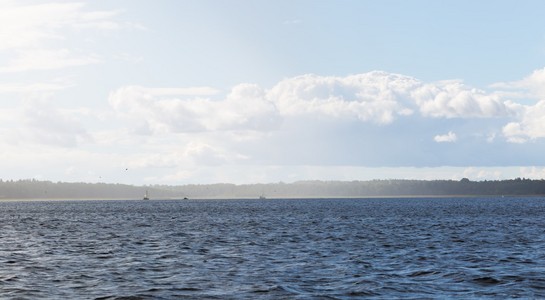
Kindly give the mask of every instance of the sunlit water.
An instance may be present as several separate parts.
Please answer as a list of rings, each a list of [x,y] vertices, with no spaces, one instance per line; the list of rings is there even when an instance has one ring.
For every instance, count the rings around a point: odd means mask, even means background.
[[[178,298],[215,299],[349,299],[372,298],[545,298],[545,198],[440,198],[436,199],[353,199],[299,200],[63,201],[0,202],[0,298],[37,299],[174,299]]]

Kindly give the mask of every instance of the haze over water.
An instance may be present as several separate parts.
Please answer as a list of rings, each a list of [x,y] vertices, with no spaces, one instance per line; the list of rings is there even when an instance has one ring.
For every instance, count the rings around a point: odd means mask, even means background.
[[[180,297],[203,299],[263,299],[458,298],[545,298],[545,280],[542,275],[545,264],[545,198],[530,198],[343,199],[272,200],[126,201],[29,201],[0,202],[0,296],[7,298],[32,299],[124,299],[170,299]]]

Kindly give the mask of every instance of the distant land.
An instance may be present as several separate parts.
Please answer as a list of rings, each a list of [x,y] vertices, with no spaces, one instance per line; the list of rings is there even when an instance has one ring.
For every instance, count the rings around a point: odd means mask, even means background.
[[[193,199],[216,198],[258,198],[262,195],[268,198],[328,198],[361,197],[385,197],[448,196],[545,196],[545,180],[536,180],[521,178],[493,181],[472,181],[465,178],[459,181],[451,180],[382,180],[360,181],[300,181],[292,183],[246,184],[237,185],[225,183],[211,184],[165,185],[136,186],[123,184],[95,183],[80,183],[41,181],[33,179],[23,180],[0,180],[0,199],[141,199],[147,190],[151,199],[181,199],[186,198]]]

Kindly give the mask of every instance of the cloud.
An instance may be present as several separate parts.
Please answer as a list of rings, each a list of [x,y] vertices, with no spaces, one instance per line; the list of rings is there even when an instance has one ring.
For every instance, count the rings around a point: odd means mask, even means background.
[[[446,134],[442,135],[436,135],[434,138],[435,141],[439,143],[448,142],[446,143],[456,142],[457,140],[457,135],[453,132],[451,131]]]
[[[545,137],[545,100],[541,100],[534,105],[525,107],[519,119],[519,120],[509,123],[503,127],[503,133],[510,142],[517,143],[523,143],[532,140]]]
[[[284,25],[295,25],[303,23],[303,21],[299,19],[288,19],[290,20],[286,20],[281,23]]]
[[[521,114],[524,107],[498,95],[471,88],[457,81],[449,82],[426,83],[409,76],[376,71],[342,77],[305,75],[284,79],[268,89],[255,84],[242,83],[225,92],[209,87],[164,87],[124,86],[110,92],[109,101],[116,120],[123,126],[120,135],[139,136],[147,145],[138,144],[142,157],[134,157],[134,167],[179,169],[183,166],[245,164],[277,164],[395,166],[437,166],[443,164],[458,166],[479,162],[492,166],[494,158],[481,157],[489,150],[506,141],[498,137],[501,127]],[[176,141],[176,145],[160,147],[152,151],[148,147],[152,141],[161,145],[168,141]],[[505,153],[500,151],[493,156],[508,160]],[[105,139],[110,143],[116,140],[115,135]],[[440,143],[451,143],[451,147],[444,148]],[[468,143],[474,143],[478,149],[471,148]],[[406,148],[415,149],[407,154]],[[459,141],[460,135],[468,138]],[[188,148],[192,141],[193,152]],[[468,153],[479,153],[467,157]]]
[[[64,29],[74,29],[81,28],[106,30],[104,29],[117,29],[123,26],[122,24],[112,19],[120,13],[117,11],[85,11],[85,4],[77,2],[53,2],[38,4],[21,5],[19,2],[8,2],[0,2],[0,41],[0,50],[7,49],[21,49],[34,48],[38,46],[42,46],[46,41],[63,40],[65,36],[62,31]]]
[[[545,179],[545,167],[538,167],[532,166],[530,167],[521,167],[520,169],[521,177],[525,178],[536,179]]]
[[[155,88],[139,86],[127,86],[118,88],[110,94],[109,101],[117,114],[128,122],[134,131],[144,135],[188,132],[239,131],[254,131],[265,132],[278,130],[284,120],[305,118],[332,122],[358,122],[384,126],[391,124],[400,118],[409,119],[426,119],[433,118],[460,119],[513,118],[524,113],[524,106],[513,102],[495,93],[489,93],[469,87],[458,81],[443,81],[432,83],[424,83],[412,77],[378,71],[342,77],[322,76],[309,74],[282,80],[269,89],[253,84],[244,83],[234,86],[227,95],[222,96],[218,90],[209,87],[177,88]],[[454,142],[457,135],[435,136],[436,142]],[[490,137],[490,131],[482,134],[483,138]]]
[[[456,118],[462,118],[501,117],[514,115],[517,111],[517,106],[508,101],[503,100],[499,94],[488,94],[481,90],[470,88],[458,81],[442,81],[429,84],[425,84],[413,91],[411,95],[414,99],[419,107],[422,115],[431,117]]]
[[[46,70],[59,69],[69,67],[73,67],[99,63],[101,61],[98,57],[91,55],[76,55],[67,49],[61,49],[47,50],[41,49],[39,50],[34,50],[24,51],[11,61],[5,66],[0,66],[0,72],[6,73],[7,72],[21,72],[35,70]]]
[[[526,77],[521,81],[519,83],[519,87],[530,90],[531,93],[537,97],[541,98],[545,98],[545,68],[544,68],[533,71],[530,75]]]
[[[281,114],[294,116],[308,114],[318,115],[335,118],[353,118],[361,121],[379,124],[389,124],[399,117],[412,116],[419,111],[423,117],[444,118],[484,118],[507,117],[517,114],[520,110],[520,106],[507,100],[496,94],[489,94],[484,91],[469,87],[458,81],[443,81],[431,83],[424,83],[412,77],[379,71],[372,72],[342,77],[326,77],[314,75],[306,75],[287,79],[280,82],[267,93],[267,98],[276,105]]]
[[[129,86],[118,89],[110,94],[109,102],[117,113],[128,120],[141,120],[141,132],[158,133],[187,132],[196,132],[222,130],[260,130],[274,126],[277,121],[275,107],[264,98],[263,90],[256,85],[242,84],[234,87],[224,100],[216,101],[207,96],[216,94],[217,90],[207,87],[202,87],[182,89],[178,88],[151,88],[136,86]]]
[[[142,182],[139,174],[137,178],[131,177],[124,173],[126,164],[126,154],[112,151],[96,151],[92,149],[84,149],[76,147],[58,147],[41,144],[27,144],[23,146],[16,144],[3,144],[0,148],[0,156],[2,159],[2,167],[3,175],[13,179],[22,178],[42,178],[45,180],[57,181],[86,182],[103,182],[126,183]]]
[[[483,180],[487,179],[488,180],[492,179],[495,180],[499,180],[504,178],[504,174],[501,171],[494,168],[486,168],[468,167],[470,168],[466,168],[463,172],[462,178],[469,178],[475,180]]]
[[[37,4],[20,5],[20,2],[2,1],[0,6],[0,51],[7,56],[6,65],[0,65],[0,72],[22,72],[36,70],[47,70],[86,65],[101,62],[98,56],[81,49],[77,50],[55,46],[60,43],[65,45],[71,44],[81,36],[81,30],[109,31],[129,27],[137,27],[114,20],[121,13],[117,11],[97,11],[87,10],[85,3],[73,2],[49,2]]]
[[[501,82],[490,85],[492,86],[490,87],[503,91],[501,92],[515,98],[522,98],[541,99],[545,98],[545,68],[534,70],[532,73],[521,80],[514,81],[510,82]]]
[[[510,82],[502,82],[492,85],[492,87],[498,89],[500,94],[507,95],[527,103],[527,105],[511,102],[511,106],[516,109],[516,113],[512,121],[503,126],[502,130],[503,134],[509,142],[522,144],[527,142],[545,137],[545,68],[533,71],[532,73],[521,80]]]
[[[406,76],[375,71],[368,73],[343,77],[326,77],[314,75],[306,75],[292,78],[281,81],[267,93],[267,99],[274,103],[282,115],[293,116],[312,114],[335,118],[352,118],[364,121],[368,121],[379,124],[389,124],[398,116],[409,115],[413,113],[412,109],[405,103],[411,89],[420,84],[416,79]]]
[[[195,139],[186,143],[183,147],[178,146],[170,147],[164,147],[163,152],[145,153],[129,158],[129,166],[133,168],[172,168],[204,166],[217,166],[236,162],[245,158],[235,153],[232,153],[218,145],[212,145],[204,141],[199,141]]]
[[[445,81],[434,83],[424,83],[412,77],[384,72],[376,71],[343,77],[307,75],[284,79],[269,89],[253,84],[244,83],[236,86],[222,99],[218,99],[219,91],[208,87],[194,88],[153,88],[138,86],[124,86],[110,93],[110,103],[117,112],[129,118],[140,120],[140,132],[152,133],[209,131],[220,130],[255,130],[262,131],[273,130],[278,127],[282,119],[309,116],[334,120],[349,120],[382,125],[390,124],[399,118],[416,117],[416,113],[425,118],[507,118],[522,113],[522,106],[505,99],[498,95],[471,88],[457,81]]]
[[[52,92],[59,91],[68,88],[74,85],[64,80],[53,80],[55,81],[37,83],[25,84],[18,83],[16,84],[0,84],[0,93],[6,94],[9,93],[22,94]]]
[[[256,173],[245,175],[246,181],[256,178],[268,178],[258,166],[278,166],[278,176],[287,170],[295,170],[291,178],[305,179],[312,175],[300,173],[303,165],[309,170],[316,166],[323,167],[323,172],[348,166],[383,167],[418,167],[448,165],[462,167],[473,165],[493,166],[497,162],[511,165],[540,164],[543,160],[538,152],[526,147],[518,149],[520,156],[513,157],[511,149],[520,145],[509,145],[504,141],[523,142],[544,138],[545,100],[530,106],[518,104],[495,92],[489,93],[469,87],[457,81],[426,83],[408,76],[383,72],[371,72],[342,77],[310,75],[287,78],[268,88],[248,83],[239,84],[224,92],[210,87],[152,87],[129,85],[112,90],[108,98],[109,110],[64,107],[53,101],[53,93],[66,87],[70,82],[54,80],[40,84],[0,85],[0,93],[28,93],[31,98],[18,107],[11,106],[0,109],[0,115],[6,124],[1,132],[4,144],[61,149],[97,149],[117,155],[117,165],[130,168],[141,177],[153,181],[187,179],[189,175],[204,176],[218,172],[217,181],[242,170],[244,166]],[[465,173],[459,170],[456,174],[465,177],[494,178],[505,175],[482,172]],[[233,172],[219,172],[218,167],[233,166]],[[204,173],[198,171],[200,167],[209,170]],[[40,99],[34,99],[40,94],[46,94]]]
[[[12,107],[4,107],[0,108],[0,116],[4,125],[0,128],[0,133],[2,137],[0,141],[0,148],[9,145],[16,145],[21,148],[32,147],[39,145],[57,148],[67,147],[68,148],[80,146],[84,144],[93,143],[93,136],[84,125],[83,120],[97,121],[97,112],[90,109],[82,108],[62,108],[55,105],[53,100],[48,93],[36,93],[35,95],[29,96],[19,105]]]

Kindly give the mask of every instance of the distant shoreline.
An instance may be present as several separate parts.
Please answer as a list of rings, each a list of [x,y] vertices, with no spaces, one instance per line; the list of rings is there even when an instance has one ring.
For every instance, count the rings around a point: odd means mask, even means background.
[[[274,199],[359,198],[420,198],[461,197],[545,197],[545,180],[536,180],[520,178],[497,181],[472,181],[465,178],[459,181],[449,180],[398,180],[344,181],[301,181],[290,183],[244,184],[239,185],[226,183],[210,184],[194,184],[167,186],[163,185],[136,186],[121,184],[93,183],[79,183],[40,181],[34,180],[0,181],[0,201],[13,200],[141,200],[148,191],[150,199],[226,199],[256,199],[262,196],[269,199]]]
[[[231,198],[219,197],[197,198],[186,199],[180,198],[163,198],[144,200],[140,199],[118,198],[37,198],[0,198],[0,202],[17,202],[26,201],[30,202],[57,201],[136,201],[143,202],[166,201],[201,201],[211,200],[226,201],[249,200],[262,201],[264,202],[274,200],[325,200],[329,199],[333,200],[352,199],[356,200],[359,199],[363,200],[370,199],[425,199],[458,198],[545,198],[545,194],[541,195],[529,194],[531,195],[449,195],[410,195],[388,196],[370,196],[332,197],[314,197],[310,196],[306,197],[284,197],[260,199],[257,197],[249,197]]]

